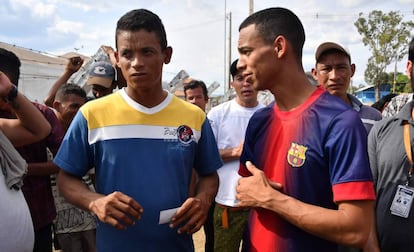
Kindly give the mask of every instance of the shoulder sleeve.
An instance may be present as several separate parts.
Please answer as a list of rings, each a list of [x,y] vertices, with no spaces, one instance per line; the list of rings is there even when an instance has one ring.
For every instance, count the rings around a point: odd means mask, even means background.
[[[368,136],[368,152],[370,167],[373,178],[374,183],[374,187],[377,188],[376,186],[376,182],[378,178],[378,174],[377,157],[377,145],[378,131],[380,124],[375,124],[377,125],[374,125],[370,132]]]
[[[208,112],[207,117],[209,122],[214,136],[213,136],[215,139],[217,143],[218,141],[218,134],[219,128],[218,130],[218,125],[220,125],[218,113],[218,110],[214,108],[213,108]]]
[[[367,151],[367,133],[357,113],[353,110],[349,109],[338,115],[332,122],[325,147],[326,151],[329,156],[329,166],[331,170],[331,180],[332,184],[347,182],[357,179],[372,180],[372,177],[370,172]]]
[[[197,148],[194,167],[200,175],[207,175],[213,173],[223,165],[217,146],[216,140],[215,139],[209,122],[206,117],[206,119],[203,123],[202,127],[201,136],[197,144]]]
[[[44,112],[44,116],[48,121],[51,126],[51,132],[47,138],[46,140],[47,142],[47,146],[53,154],[55,156],[60,146],[64,136],[64,131],[54,112],[50,109],[46,109]]]
[[[54,160],[55,164],[67,172],[80,178],[85,175],[92,166],[91,151],[90,146],[88,140],[88,129],[86,120],[80,111],[78,111],[69,128],[65,136],[57,154]]]
[[[267,107],[255,112],[249,121],[246,131],[244,143],[242,153],[240,159],[240,165],[238,173],[242,176],[250,176],[251,174],[245,166],[246,161],[251,161],[256,167],[261,168],[265,167],[262,161],[262,155],[265,150],[266,143],[268,130],[270,124],[272,120],[272,107]]]
[[[353,109],[348,109],[336,117],[331,124],[325,147],[325,151],[329,159],[330,178],[333,189],[335,201],[369,199],[375,198],[371,172],[369,164],[367,148],[367,133],[357,113]]]

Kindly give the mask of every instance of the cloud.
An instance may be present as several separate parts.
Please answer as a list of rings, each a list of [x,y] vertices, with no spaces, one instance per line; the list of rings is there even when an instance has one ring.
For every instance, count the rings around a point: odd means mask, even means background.
[[[28,0],[13,0],[15,1],[10,1],[12,9],[16,12],[24,11],[28,10],[32,17],[41,18],[46,18],[50,17],[54,15],[56,9],[55,5],[41,2],[42,1]]]
[[[84,27],[83,23],[78,22],[74,21],[62,20],[58,18],[57,18],[54,24],[54,26],[47,28],[47,30],[49,34],[64,33],[77,33]]]
[[[414,4],[414,0],[398,0],[399,3],[404,4]]]
[[[159,15],[165,26],[169,43],[174,49],[172,62],[165,67],[166,80],[170,80],[179,70],[184,69],[191,75],[208,83],[215,81],[224,83],[226,40],[224,30],[225,12],[232,12],[232,29],[231,60],[238,57],[237,48],[238,26],[249,14],[249,1],[226,0],[226,11],[224,7],[225,1],[191,0],[135,0],[104,0],[91,2],[83,0],[4,0],[0,7],[0,23],[9,25],[3,25],[0,35],[0,41],[55,54],[63,54],[80,47],[79,53],[92,56],[102,44],[114,46],[115,25],[118,19],[129,10],[137,8],[146,8]],[[304,24],[306,35],[303,62],[306,71],[314,65],[314,49],[323,41],[337,41],[349,48],[357,66],[357,72],[354,79],[358,84],[363,78],[363,72],[370,53],[367,47],[363,47],[362,40],[353,24],[358,17],[359,12],[368,13],[376,8],[385,11],[400,10],[408,19],[412,19],[412,8],[414,0],[381,1],[363,0],[341,0],[337,1],[327,0],[294,0],[284,1],[254,0],[254,11],[279,5],[295,12]]]

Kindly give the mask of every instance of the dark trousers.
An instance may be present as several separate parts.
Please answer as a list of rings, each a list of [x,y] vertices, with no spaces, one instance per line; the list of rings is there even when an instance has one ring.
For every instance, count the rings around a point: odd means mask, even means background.
[[[214,214],[215,202],[213,201],[208,212],[208,214],[206,222],[204,223],[205,243],[205,252],[214,252],[214,226],[213,222]]]
[[[35,231],[35,240],[33,252],[52,252],[52,224],[48,224],[48,225],[40,229]]]

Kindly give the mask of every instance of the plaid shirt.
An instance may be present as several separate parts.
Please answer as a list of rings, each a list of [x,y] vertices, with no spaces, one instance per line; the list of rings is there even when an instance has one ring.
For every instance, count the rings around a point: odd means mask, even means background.
[[[383,109],[382,116],[383,118],[387,118],[392,116],[396,114],[401,110],[403,106],[413,100],[413,93],[406,93],[393,97],[391,100],[387,105],[384,110]]]

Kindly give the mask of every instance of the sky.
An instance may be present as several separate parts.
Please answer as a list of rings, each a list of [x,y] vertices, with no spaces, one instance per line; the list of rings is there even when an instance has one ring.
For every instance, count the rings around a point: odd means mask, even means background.
[[[208,85],[215,81],[222,85],[216,92],[223,92],[226,78],[225,65],[227,61],[226,52],[229,53],[227,42],[231,37],[231,61],[237,58],[238,25],[249,15],[249,0],[111,0],[88,1],[84,0],[0,0],[0,22],[1,26],[0,41],[52,55],[61,55],[74,51],[87,56],[93,56],[102,44],[115,47],[115,29],[117,20],[131,9],[145,8],[157,14],[163,21],[167,34],[168,43],[173,49],[173,56],[170,64],[164,66],[163,80],[168,82],[183,68],[191,77],[203,80]],[[407,20],[414,20],[414,0],[281,0],[277,1],[265,0],[253,0],[254,11],[272,7],[283,7],[292,10],[301,20],[305,28],[306,38],[302,60],[305,71],[309,71],[315,64],[314,53],[319,44],[326,41],[332,41],[340,43],[350,51],[352,60],[356,65],[356,71],[352,84],[358,86],[365,83],[364,76],[365,67],[371,54],[369,48],[363,45],[361,36],[354,25],[361,11],[366,17],[373,10],[380,10],[384,12],[397,11]],[[405,73],[406,57],[397,66],[397,71]],[[231,26],[225,17],[231,12]],[[388,67],[387,71],[394,72],[394,64]]]

